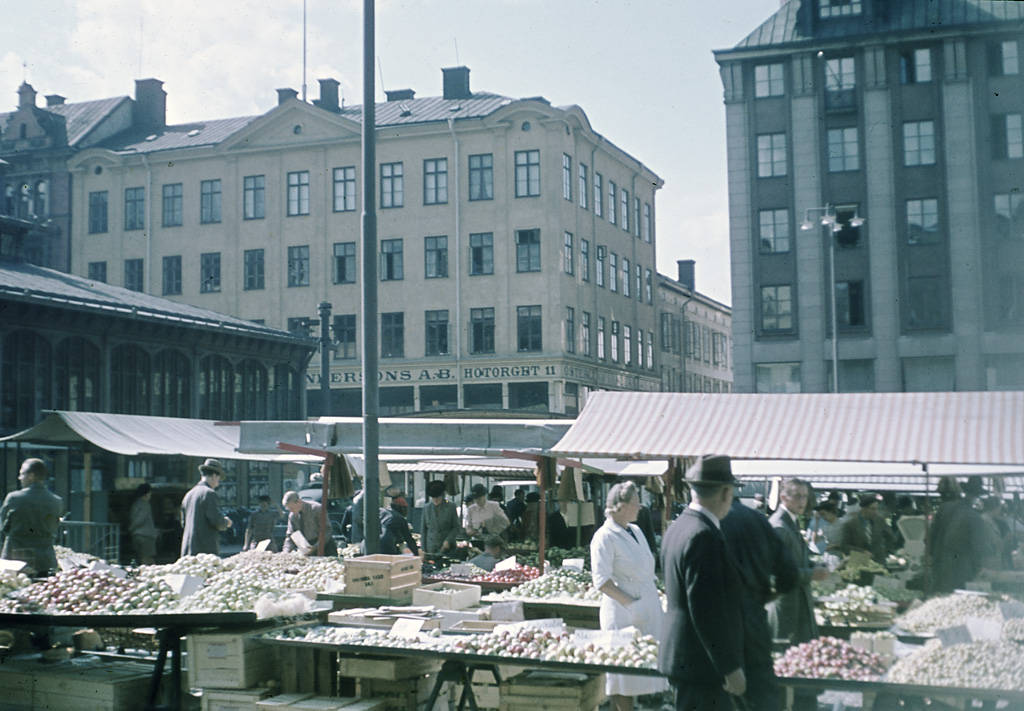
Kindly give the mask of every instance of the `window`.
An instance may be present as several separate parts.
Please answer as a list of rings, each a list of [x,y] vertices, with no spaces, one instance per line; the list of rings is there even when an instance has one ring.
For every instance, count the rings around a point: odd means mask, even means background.
[[[590,278],[589,240],[581,239],[580,244],[580,273],[582,281],[589,282]]]
[[[381,313],[381,357],[388,358],[399,358],[404,357],[404,313],[400,312]]]
[[[1024,323],[1024,277],[1015,270],[999,273],[998,280],[998,313],[1000,321],[1007,324]]]
[[[1022,131],[1022,114],[1005,114],[992,116],[992,133],[991,142],[994,159],[1015,159],[1024,157],[1024,131]]]
[[[136,258],[134,259],[126,259],[124,262],[124,288],[138,292],[143,292],[143,259]]]
[[[762,330],[767,331],[789,330],[793,328],[792,313],[791,286],[787,285],[761,287],[761,302]]]
[[[800,370],[800,362],[789,362],[787,363],[759,363],[755,365],[756,393],[801,393]]]
[[[243,180],[243,213],[244,219],[263,219],[265,216],[265,175],[254,175],[252,176],[245,176]]]
[[[541,268],[540,235],[540,229],[516,230],[516,250],[517,272],[539,272]]]
[[[645,202],[643,206],[643,218],[642,237],[645,242],[650,243],[652,239],[651,205]]]
[[[997,235],[1004,238],[1024,239],[1024,194],[1017,192],[1012,193],[1000,194],[994,194],[994,207],[996,231]]]
[[[307,338],[311,337],[311,319],[304,317],[289,317],[286,322],[286,330],[293,335]]]
[[[613,225],[617,223],[616,213],[617,187],[614,181],[608,180],[608,187],[607,216],[609,222]]]
[[[613,320],[611,323],[610,340],[610,358],[612,362],[619,363],[619,341],[620,325],[618,321]]]
[[[573,234],[567,231],[564,233],[563,256],[563,269],[566,274],[572,275],[575,273],[574,262],[574,251]]]
[[[649,304],[653,304],[653,276],[652,269],[648,268],[645,271],[644,277],[645,291],[644,289],[645,301]]]
[[[593,192],[594,213],[596,217],[602,217],[603,205],[603,194],[602,175],[596,171],[594,175]]]
[[[597,344],[597,355],[598,359],[603,360],[606,358],[606,321],[605,317],[598,317]]]
[[[644,332],[642,328],[637,328],[636,333],[636,339],[637,347],[636,351],[637,355],[636,361],[639,368],[644,368]]]
[[[124,192],[125,199],[124,208],[124,229],[127,231],[144,229],[145,217],[145,189],[142,187],[134,187],[132,188],[126,188]]]
[[[50,215],[49,196],[49,182],[45,180],[41,180],[36,182],[33,195],[33,205],[32,212],[35,217],[47,217]]]
[[[836,282],[836,316],[838,327],[856,327],[865,325],[863,281]]]
[[[862,10],[862,5],[861,0],[819,0],[819,14],[820,18],[825,18],[856,15],[860,14]]]
[[[344,242],[342,243],[334,243],[333,247],[334,259],[334,283],[339,284],[350,284],[356,282],[357,269],[356,256],[356,242]]]
[[[200,293],[206,293],[219,292],[221,289],[221,256],[219,252],[212,252],[210,253],[202,253],[200,261]]]
[[[854,57],[839,57],[825,60],[825,107],[829,110],[844,110],[853,108],[855,104],[855,90],[856,82]]]
[[[932,329],[944,327],[945,322],[945,300],[943,294],[943,281],[940,277],[930,276],[923,277],[912,277],[908,279],[908,300],[907,327],[913,329]]]
[[[623,358],[623,364],[627,366],[632,365],[632,328],[628,325],[623,325],[623,346],[622,350]]]
[[[449,321],[448,310],[427,310],[425,314],[425,356],[432,356],[446,355],[449,353],[448,336]]]
[[[334,187],[333,210],[337,212],[356,211],[356,170],[354,166],[338,167],[333,170],[333,181]]]
[[[182,260],[180,255],[164,256],[162,259],[162,291],[163,295],[180,295],[182,292]]]
[[[606,248],[600,245],[597,247],[596,262],[596,285],[603,288],[605,284],[605,272]]]
[[[635,237],[641,237],[641,202],[639,198],[634,196],[633,228],[633,233]]]
[[[493,154],[488,154],[469,155],[469,200],[473,201],[480,200],[493,200]]]
[[[858,131],[855,127],[836,129],[829,129],[827,133],[828,153],[828,168],[830,172],[854,171],[859,169]]]
[[[484,308],[472,308],[470,312],[471,338],[470,349],[472,354],[490,354],[495,352],[495,319],[493,306]]]
[[[244,271],[243,286],[244,290],[261,290],[265,288],[265,258],[263,249],[253,249],[244,251]]]
[[[443,204],[448,203],[448,175],[446,158],[424,159],[423,175],[424,205]]]
[[[648,331],[648,336],[646,344],[646,351],[647,367],[652,370],[654,369],[653,351],[654,335],[652,331]]]
[[[521,197],[540,196],[540,150],[528,150],[526,151],[516,151],[514,155],[515,167],[515,197]]]
[[[380,281],[394,281],[404,279],[403,262],[403,239],[398,239],[391,239],[381,240],[381,254],[380,277]]]
[[[517,306],[517,351],[522,352],[542,352],[542,337],[541,306],[537,305]]]
[[[703,361],[709,364],[711,363],[712,351],[712,334],[711,329],[707,326],[701,326],[702,334],[702,347]]]
[[[902,84],[927,83],[932,81],[931,49],[926,48],[919,48],[900,53],[900,80]]]
[[[628,232],[629,230],[629,192],[623,188],[620,192],[620,220],[622,229]]]
[[[200,199],[200,224],[206,224],[217,223],[221,222],[222,208],[221,179],[213,179],[201,181]],[[308,202],[308,186],[307,188],[307,204]]]
[[[448,278],[448,257],[447,236],[432,236],[425,238],[424,243],[425,269],[425,278]]]
[[[755,98],[761,98],[785,95],[784,86],[783,63],[774,63],[765,65],[756,65],[754,69],[754,76]]]
[[[309,215],[309,171],[297,171],[287,173],[287,215],[292,216]]]
[[[790,241],[789,214],[788,209],[769,209],[759,211],[760,235],[759,249],[761,253],[767,253],[788,252]]]
[[[380,168],[380,191],[382,208],[398,208],[404,206],[404,178],[402,161],[392,163],[381,163]]]
[[[935,164],[935,144],[934,123],[930,121],[922,121],[918,122],[903,122],[904,164],[907,166],[930,165]]]
[[[576,346],[575,309],[572,307],[566,307],[565,330],[565,348],[568,353],[576,353]]]
[[[643,293],[643,286],[642,267],[638,264],[634,264],[635,286],[635,291],[636,297],[642,304],[644,300]]]
[[[586,209],[587,207],[588,193],[588,187],[587,166],[582,163],[578,163],[578,181],[579,207]]]
[[[609,283],[609,289],[614,292],[618,290],[618,256],[612,251],[609,255],[609,269],[608,273]]]
[[[357,359],[356,326],[356,314],[343,314],[334,316],[333,331],[335,346],[335,357],[341,359]]]
[[[309,273],[310,261],[309,248],[306,244],[301,246],[292,246],[288,247],[288,286],[293,287],[310,286]]]
[[[183,221],[183,187],[181,183],[165,184],[162,188],[162,227],[181,226]]]
[[[96,262],[88,262],[88,278],[93,281],[105,283],[107,282],[107,263],[104,261],[100,261]]]
[[[932,198],[925,199],[906,200],[907,231],[907,240],[909,244],[918,244],[933,243],[938,241],[938,215],[937,200]]]
[[[763,134],[757,136],[758,168],[758,177],[768,177],[785,176],[787,172],[786,145],[786,134],[782,133],[775,134]]]
[[[563,154],[562,161],[562,176],[563,198],[568,201],[572,201],[572,158],[567,154]]]
[[[1016,75],[1020,72],[1019,49],[1018,41],[1015,39],[996,42],[993,46],[990,57],[990,75],[995,76],[1001,76]]]
[[[589,312],[583,311],[581,315],[580,336],[582,355],[589,357],[592,355],[591,339],[591,316]]]
[[[470,275],[486,275],[493,274],[493,233],[470,233]]]
[[[90,234],[105,233],[108,231],[108,191],[95,191],[89,193],[88,230]]]
[[[622,271],[621,280],[621,292],[623,296],[628,297],[630,296],[630,280],[631,276],[630,271],[630,261],[624,257],[621,260],[621,267]]]

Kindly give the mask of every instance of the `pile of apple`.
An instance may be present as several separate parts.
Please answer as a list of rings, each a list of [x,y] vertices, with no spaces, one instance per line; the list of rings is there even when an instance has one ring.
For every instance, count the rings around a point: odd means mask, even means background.
[[[31,583],[31,579],[23,573],[17,572],[10,570],[0,571],[0,599],[9,593],[27,586]]]
[[[542,572],[537,568],[520,564],[513,568],[499,571],[483,572],[470,578],[471,582],[485,582],[519,584],[539,578]]]
[[[592,574],[568,568],[559,568],[507,591],[501,595],[509,599],[538,599],[569,598],[588,601],[600,600],[601,592],[592,587]]]
[[[832,637],[820,637],[813,640],[788,648],[784,655],[775,660],[775,672],[780,677],[788,677],[872,681],[880,677],[886,670],[880,655],[857,649],[845,641]]]
[[[177,604],[178,598],[164,582],[139,579],[119,578],[104,572],[80,569],[60,573],[35,582],[21,589],[0,601],[0,612],[43,612],[53,614],[150,614],[158,611],[168,612]]]
[[[468,636],[454,640],[447,645],[446,651],[489,656],[509,656],[526,659],[568,663],[644,668],[657,668],[658,643],[652,636],[636,633],[629,642],[609,647],[592,643],[582,646],[576,644],[572,636],[567,633],[543,629],[526,629]]]

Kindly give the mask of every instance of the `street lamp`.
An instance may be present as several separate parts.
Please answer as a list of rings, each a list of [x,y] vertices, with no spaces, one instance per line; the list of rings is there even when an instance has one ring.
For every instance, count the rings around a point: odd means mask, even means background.
[[[835,205],[828,204],[822,207],[813,207],[805,209],[805,217],[801,225],[801,230],[808,231],[819,225],[823,228],[829,247],[829,271],[831,324],[832,378],[833,392],[839,393],[838,370],[838,331],[836,301],[835,262],[835,234],[841,231],[845,225],[838,219]],[[860,227],[866,221],[855,212],[846,224],[852,227]]]

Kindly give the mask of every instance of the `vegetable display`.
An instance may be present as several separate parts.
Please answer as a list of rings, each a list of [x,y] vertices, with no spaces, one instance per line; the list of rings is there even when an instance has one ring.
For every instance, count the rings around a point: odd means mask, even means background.
[[[791,677],[869,681],[877,680],[886,670],[880,655],[857,649],[847,642],[833,637],[820,637],[805,643],[791,647],[775,663],[775,673],[781,677]]]
[[[507,599],[543,599],[570,598],[577,601],[593,601],[600,600],[601,592],[593,587],[590,573],[567,568],[559,568],[505,592],[500,595]]]
[[[895,619],[895,625],[907,631],[917,633],[934,633],[935,630],[964,624],[969,616],[1001,621],[1002,616],[996,603],[981,595],[954,594],[932,598],[911,609]]]
[[[888,679],[893,682],[912,684],[1021,691],[1024,687],[1024,650],[1019,643],[1005,640],[990,640],[944,646],[937,640],[930,640],[923,648],[897,661],[889,673]]]
[[[168,611],[178,603],[178,598],[164,582],[138,579],[121,579],[104,572],[80,569],[56,574],[28,585],[0,600],[0,611],[60,614],[90,614],[151,613],[159,611]]]

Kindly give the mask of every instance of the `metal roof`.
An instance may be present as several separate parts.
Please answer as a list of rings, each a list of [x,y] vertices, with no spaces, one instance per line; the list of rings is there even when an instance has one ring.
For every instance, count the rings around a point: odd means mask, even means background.
[[[90,132],[117,107],[123,102],[127,102],[131,100],[127,95],[83,102],[67,103],[53,106],[37,107],[38,111],[49,112],[64,117],[67,137],[67,145],[73,147]],[[4,126],[9,118],[16,112],[2,112],[0,116],[0,127]]]
[[[118,134],[98,145],[120,153],[147,153],[218,144],[246,126],[258,117],[254,116],[241,117],[194,122],[166,127],[162,129],[145,131],[131,130]]]
[[[376,114],[375,118],[378,128],[390,126],[438,121],[446,121],[450,118],[457,120],[484,117],[513,102],[509,97],[483,92],[475,92],[467,99],[446,99],[442,97],[429,97],[390,101],[376,104]],[[340,114],[354,121],[361,122],[362,112],[362,105],[345,106]]]
[[[214,329],[252,337],[291,341],[312,347],[312,341],[286,332],[217,312],[110,285],[75,275],[41,267],[16,260],[0,259],[0,300],[13,300],[69,309],[79,309],[97,313],[160,321],[188,328]]]

